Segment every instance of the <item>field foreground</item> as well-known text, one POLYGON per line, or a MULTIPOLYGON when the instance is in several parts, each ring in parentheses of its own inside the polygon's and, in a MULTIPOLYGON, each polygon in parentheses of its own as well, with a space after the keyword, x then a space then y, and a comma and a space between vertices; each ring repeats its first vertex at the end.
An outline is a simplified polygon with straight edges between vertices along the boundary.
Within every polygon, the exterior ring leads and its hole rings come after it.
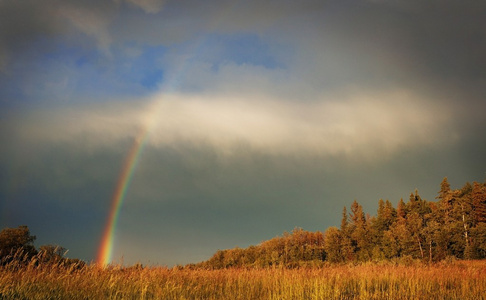
POLYGON ((346 265, 317 268, 283 269, 251 269, 197 270, 157 267, 124 267, 112 266, 104 269, 94 265, 80 267, 37 266, 31 265, 18 270, 11 266, 0 268, 0 299, 486 299, 486 261, 458 261, 446 264, 423 265, 419 264, 410 266, 369 264, 363 265, 346 265))

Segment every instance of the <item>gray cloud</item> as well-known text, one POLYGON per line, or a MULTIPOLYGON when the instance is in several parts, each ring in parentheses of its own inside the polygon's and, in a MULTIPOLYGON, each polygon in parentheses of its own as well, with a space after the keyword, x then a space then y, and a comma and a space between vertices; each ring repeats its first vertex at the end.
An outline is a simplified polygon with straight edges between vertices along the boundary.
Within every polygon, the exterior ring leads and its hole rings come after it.
POLYGON ((0 200, 2 225, 28 224, 41 243, 58 243, 70 249, 71 256, 93 259, 117 178, 126 154, 142 128, 150 131, 121 212, 115 257, 125 256, 127 262, 135 262, 145 256, 146 262, 167 264, 192 262, 206 258, 217 249, 254 244, 297 226, 319 231, 339 223, 341 208, 356 199, 372 214, 378 198, 388 198, 395 203, 417 188, 426 199, 433 200, 444 175, 455 185, 484 178, 486 87, 486 32, 485 3, 478 1, 164 1, 149 0, 107 1, 5 1, 0 1, 0 91, 10 99, 0 99, 0 200), (132 73, 137 58, 147 58, 141 63, 162 69, 160 82, 148 97, 135 87, 140 76, 123 78, 124 72, 132 73), (105 83, 112 84, 107 91, 102 88, 105 83), (232 42, 247 38, 243 44, 232 42))
POLYGON ((138 6, 143 9, 146 13, 157 13, 162 10, 163 7, 166 1, 164 0, 127 0, 127 2, 132 3, 138 6))
POLYGON ((0 38, 3 42, 0 52, 0 61, 5 71, 9 61, 14 60, 35 41, 44 36, 48 37, 47 47, 59 37, 68 40, 77 31, 76 38, 70 40, 75 45, 81 38, 85 47, 90 44, 109 56, 111 47, 118 47, 135 40, 139 44, 157 44, 174 45, 208 32, 227 34, 242 32, 257 34, 272 47, 272 55, 278 58, 285 50, 284 62, 295 81, 300 81, 301 89, 334 89, 352 85, 371 85, 378 88, 408 85, 412 89, 437 89, 457 83, 475 82, 478 87, 484 82, 486 66, 486 35, 482 29, 486 26, 483 16, 484 4, 479 2, 431 1, 350 1, 306 1, 302 2, 260 1, 221 3, 217 1, 206 3, 195 1, 177 1, 164 3, 160 1, 129 1, 132 5, 119 1, 107 1, 85 2, 52 0, 41 4, 36 1, 3 1, 0 38), (424 79, 428 81, 428 86, 423 86, 424 79))
MULTIPOLYGON (((390 156, 372 155, 370 159, 355 160, 343 153, 325 154, 308 147, 298 132, 288 132, 287 140, 275 143, 274 147, 261 147, 259 137, 241 135, 224 120, 213 120, 212 114, 202 109, 198 98, 182 99, 173 94, 174 99, 165 99, 169 103, 149 102, 140 109, 134 103, 99 105, 39 112, 6 123, 15 128, 2 127, 2 141, 8 141, 0 156, 0 178, 8 179, 1 182, 2 210, 6 214, 1 221, 28 225, 39 238, 38 243, 58 243, 70 249, 70 256, 91 260, 94 256, 116 181, 139 124, 153 120, 151 108, 158 104, 162 124, 153 125, 152 137, 142 152, 123 206, 118 227, 114 257, 127 263, 144 262, 170 265, 204 260, 218 249, 255 244, 298 226, 311 230, 324 230, 339 223, 341 208, 356 199, 372 214, 378 198, 388 198, 394 203, 417 188, 424 198, 433 201, 441 179, 447 175, 456 187, 467 180, 478 180, 482 175, 481 164, 485 141, 463 135, 456 142, 438 129, 428 131, 424 139, 413 136, 422 128, 414 128, 404 136, 404 142, 394 148, 390 156), (225 135, 214 133, 218 130, 228 130, 236 139, 222 147, 225 135), (232 152, 224 151, 227 146, 232 152)), ((301 121, 300 116, 306 116, 311 126, 321 126, 312 116, 320 111, 299 110, 291 102, 284 108, 261 102, 258 111, 267 115, 262 121, 273 122, 272 118, 288 118, 290 124, 301 121)), ((225 117, 242 123, 250 106, 237 102, 222 107, 218 99, 212 99, 225 117)), ((378 139, 352 150, 382 153, 383 140, 378 139)), ((387 107, 365 106, 352 102, 360 110, 382 110, 382 115, 408 109, 398 106, 391 110, 387 107)), ((411 120, 398 118, 397 123, 422 120, 429 113, 417 114, 411 120)), ((362 126, 371 127, 372 114, 362 126)), ((339 109, 334 109, 333 116, 342 116, 339 109)), ((289 129, 285 121, 274 123, 289 129)), ((446 131, 451 124, 441 123, 446 131)), ((378 138, 386 138, 379 131, 378 138)), ((353 113, 348 118, 360 117, 353 113)))
MULTIPOLYGON (((115 257, 118 261, 123 256, 126 263, 137 262, 167 264, 194 262, 207 258, 218 249, 255 244, 298 226, 311 230, 321 230, 339 224, 341 208, 356 199, 363 204, 368 212, 373 213, 379 198, 387 198, 396 204, 400 197, 406 198, 416 187, 424 198, 433 201, 443 176, 448 175, 453 185, 458 187, 467 180, 475 180, 482 175, 481 165, 469 162, 467 157, 481 159, 478 155, 484 150, 470 141, 466 144, 444 147, 412 144, 398 149, 392 158, 356 163, 339 156, 272 154, 241 146, 230 155, 222 156, 213 146, 188 143, 177 147, 148 145, 142 153, 121 211, 117 232, 115 257), (461 155, 467 156, 462 160, 450 159, 461 155)), ((16 174, 18 179, 33 178, 18 190, 12 190, 11 185, 3 181, 2 198, 10 200, 2 204, 2 212, 8 212, 10 222, 25 222, 40 239, 37 243, 55 242, 71 249, 70 256, 89 260, 93 257, 105 219, 105 210, 109 205, 118 172, 124 163, 124 153, 129 147, 129 140, 109 147, 99 147, 88 152, 77 145, 48 144, 38 148, 23 168, 26 174, 16 174)), ((0 170, 6 171, 5 164, 13 157, 1 155, 0 170)), ((21 169, 17 166, 13 169, 17 172, 21 169)))

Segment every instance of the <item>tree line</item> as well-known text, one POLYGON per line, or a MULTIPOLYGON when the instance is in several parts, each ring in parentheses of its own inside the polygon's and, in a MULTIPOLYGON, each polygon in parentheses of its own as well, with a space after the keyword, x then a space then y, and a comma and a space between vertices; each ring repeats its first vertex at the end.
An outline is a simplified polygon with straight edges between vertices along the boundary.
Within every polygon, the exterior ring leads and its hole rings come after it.
POLYGON ((43 245, 36 249, 34 243, 36 236, 31 234, 28 226, 23 225, 16 228, 5 228, 0 233, 0 266, 11 266, 20 267, 29 263, 40 264, 76 265, 81 267, 85 263, 78 259, 72 259, 64 257, 67 251, 67 249, 57 245, 43 245))
POLYGON ((285 266, 289 267, 322 265, 326 262, 333 263, 359 262, 407 259, 433 263, 447 258, 468 259, 486 259, 486 183, 466 183, 461 189, 451 189, 448 179, 444 177, 435 202, 422 199, 417 190, 411 193, 407 202, 400 198, 396 209, 389 200, 379 200, 376 216, 365 214, 361 205, 355 200, 348 209, 344 206, 340 227, 330 227, 324 232, 311 232, 298 228, 281 236, 244 249, 238 248, 217 251, 209 260, 188 267, 212 268, 285 266))
MULTIPOLYGON (((407 202, 401 199, 395 208, 389 200, 379 200, 376 216, 365 214, 361 205, 355 200, 348 211, 347 207, 343 208, 341 223, 339 227, 330 227, 324 232, 310 232, 299 228, 251 247, 219 250, 208 260, 188 267, 217 269, 232 267, 260 267, 283 266, 287 267, 320 266, 326 263, 339 263, 377 261, 402 259, 407 260, 420 260, 426 262, 436 262, 447 258, 470 259, 486 259, 486 183, 466 183, 461 189, 451 189, 448 179, 444 177, 435 202, 422 199, 417 191, 411 193, 407 202)), ((5 228, 0 233, 0 265, 20 265, 29 263, 44 264, 54 263, 63 265, 84 264, 81 260, 64 258, 67 249, 54 245, 42 245, 37 250, 34 246, 35 236, 31 235, 28 226, 20 226, 16 228, 5 228)))

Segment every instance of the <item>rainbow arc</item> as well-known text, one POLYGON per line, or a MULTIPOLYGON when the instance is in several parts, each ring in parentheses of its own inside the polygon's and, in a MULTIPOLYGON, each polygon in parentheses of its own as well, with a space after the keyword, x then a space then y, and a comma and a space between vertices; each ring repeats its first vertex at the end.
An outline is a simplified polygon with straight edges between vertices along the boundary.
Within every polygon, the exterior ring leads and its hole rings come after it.
MULTIPOLYGON (((139 132, 135 137, 134 143, 131 147, 125 160, 112 197, 110 210, 108 215, 106 224, 98 251, 96 261, 100 265, 104 267, 112 262, 113 251, 115 238, 115 231, 119 220, 120 212, 122 206, 135 170, 144 147, 151 132, 154 129, 159 112, 161 102, 155 100, 155 105, 150 112, 149 122, 143 126, 139 132)), ((194 57, 204 48, 204 37, 200 36, 187 51, 190 55, 184 59, 182 61, 174 72, 172 77, 166 85, 164 90, 168 92, 176 90, 194 57)), ((229 13, 237 7, 238 0, 222 8, 219 15, 213 21, 208 28, 217 28, 219 24, 229 13)))

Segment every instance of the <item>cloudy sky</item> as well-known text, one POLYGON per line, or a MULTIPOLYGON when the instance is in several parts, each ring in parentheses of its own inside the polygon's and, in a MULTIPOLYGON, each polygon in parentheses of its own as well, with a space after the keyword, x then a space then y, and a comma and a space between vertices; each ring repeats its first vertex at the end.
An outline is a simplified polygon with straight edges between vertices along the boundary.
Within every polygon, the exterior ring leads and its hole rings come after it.
POLYGON ((116 0, 79 1, 69 0, 0 0, 0 225, 7 228, 26 224, 37 237, 36 246, 55 243, 69 249, 68 256, 91 261, 95 258, 117 183, 133 143, 140 142, 140 132, 146 133, 121 210, 115 238, 114 258, 118 261, 165 265, 204 261, 218 249, 249 246, 299 227, 313 231, 339 225, 342 209, 356 199, 373 215, 380 197, 396 203, 417 188, 423 199, 433 200, 445 175, 456 189, 468 181, 484 181, 486 174, 486 1, 391 0, 210 1, 116 0))

